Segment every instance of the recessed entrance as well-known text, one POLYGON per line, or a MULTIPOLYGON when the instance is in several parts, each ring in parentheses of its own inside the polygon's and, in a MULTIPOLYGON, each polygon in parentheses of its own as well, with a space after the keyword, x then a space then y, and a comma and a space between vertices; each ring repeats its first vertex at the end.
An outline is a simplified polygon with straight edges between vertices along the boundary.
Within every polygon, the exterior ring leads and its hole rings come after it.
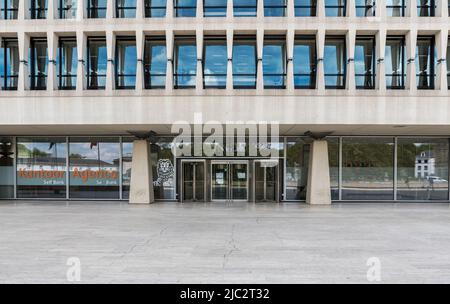
POLYGON ((277 202, 279 194, 278 183, 278 160, 254 160, 254 194, 255 202, 277 202))
POLYGON ((235 160, 231 161, 211 161, 211 201, 248 201, 248 187, 249 183, 248 172, 248 161, 239 161, 235 160))
POLYGON ((205 179, 206 173, 205 168, 205 161, 201 160, 190 160, 188 161, 182 161, 182 174, 183 178, 182 185, 182 201, 192 201, 190 202, 199 201, 205 201, 205 179))

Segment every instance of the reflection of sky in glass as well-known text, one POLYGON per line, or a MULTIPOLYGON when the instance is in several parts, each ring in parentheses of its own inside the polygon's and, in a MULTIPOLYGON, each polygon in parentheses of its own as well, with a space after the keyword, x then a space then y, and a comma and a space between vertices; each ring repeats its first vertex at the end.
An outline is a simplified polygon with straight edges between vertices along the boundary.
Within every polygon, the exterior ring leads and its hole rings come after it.
POLYGON ((263 74, 283 74, 284 72, 284 45, 276 44, 272 45, 268 44, 263 46, 263 74))
POLYGON ((243 16, 241 17, 248 16, 256 16, 257 4, 257 0, 238 0, 240 1, 235 1, 233 2, 234 10, 234 16, 243 16))
POLYGON ((56 143, 46 142, 20 142, 19 140, 18 145, 26 148, 30 154, 26 155, 19 155, 21 158, 26 157, 33 157, 33 152, 36 151, 36 157, 43 157, 44 153, 47 157, 58 158, 66 158, 66 143, 60 143, 54 142, 56 143))
POLYGON ((294 64, 294 74, 308 74, 311 72, 310 69, 311 58, 310 57, 310 52, 311 46, 307 44, 298 44, 296 43, 294 47, 294 56, 293 60, 294 64))
POLYGON ((225 44, 221 45, 205 45, 205 61, 204 66, 206 74, 226 74, 227 70, 227 48, 225 44))
POLYGON ((120 154, 118 149, 120 148, 119 143, 112 143, 98 142, 96 146, 95 143, 70 143, 70 156, 73 157, 73 155, 81 155, 81 158, 85 159, 89 159, 98 160, 100 155, 100 160, 112 164, 113 161, 119 159, 120 154))
MULTIPOLYGON (((357 42, 355 46, 354 63, 355 61, 355 74, 365 74, 366 70, 365 65, 365 48, 369 48, 371 52, 372 50, 372 44, 369 42, 363 42, 359 43, 357 42)), ((369 66, 371 73, 373 68, 372 64, 369 66)))
MULTIPOLYGON (((90 42, 90 48, 98 48, 97 64, 97 68, 96 72, 99 74, 106 74, 107 64, 107 54, 106 41, 94 41, 90 42)), ((89 57, 93 58, 95 52, 90 52, 89 57)), ((90 63, 89 66, 92 67, 92 63, 90 63)))
POLYGON ((151 58, 150 67, 150 72, 153 74, 165 74, 167 66, 166 62, 167 62, 166 48, 165 44, 163 45, 150 45, 151 58))
POLYGON ((117 55, 119 60, 117 60, 119 71, 117 72, 129 75, 135 75, 136 73, 136 47, 134 42, 126 42, 118 43, 117 55), (123 53, 124 55, 124 62, 123 64, 119 64, 120 62, 120 58, 123 53), (123 68, 123 70, 119 69, 123 68))
POLYGON ((194 44, 180 44, 182 45, 177 45, 177 55, 178 57, 176 62, 177 62, 176 70, 177 74, 195 74, 196 72, 197 61, 196 54, 196 45, 194 44))
POLYGON ((284 16, 284 12, 285 0, 264 0, 264 7, 265 5, 264 12, 264 16, 284 16))
MULTIPOLYGON (((341 64, 341 68, 342 69, 338 70, 337 51, 337 45, 335 44, 328 44, 330 45, 325 45, 324 52, 324 68, 325 74, 336 74, 343 73, 344 71, 343 64, 341 64)), ((341 58, 341 62, 342 60, 344 58, 341 58)), ((342 56, 344 55, 342 52, 342 56)))
POLYGON ((234 44, 233 47, 233 74, 256 74, 256 48, 255 44, 234 44))
POLYGON ((204 0, 204 15, 207 17, 215 17, 226 16, 227 2, 227 0, 204 0))

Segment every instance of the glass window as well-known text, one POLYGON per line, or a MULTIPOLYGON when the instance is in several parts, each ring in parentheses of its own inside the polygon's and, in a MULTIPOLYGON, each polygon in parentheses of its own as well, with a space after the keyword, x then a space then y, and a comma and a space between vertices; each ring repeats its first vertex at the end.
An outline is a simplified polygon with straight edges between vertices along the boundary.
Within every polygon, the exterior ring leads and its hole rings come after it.
POLYGON ((405 68, 406 64, 405 51, 405 43, 404 37, 387 37, 386 41, 385 58, 386 87, 389 89, 404 89, 405 85, 405 79, 406 75, 405 68))
POLYGON ((295 10, 295 16, 298 17, 316 16, 316 12, 317 4, 316 0, 295 0, 294 6, 295 10))
POLYGON ((386 12, 388 17, 398 17, 405 16, 405 9, 406 7, 405 0, 386 0, 386 12))
POLYGON ((115 61, 116 77, 116 89, 135 89, 136 71, 137 64, 136 43, 134 37, 118 37, 116 40, 116 57, 115 61))
POLYGON ((375 89, 375 37, 356 37, 355 46, 355 52, 354 56, 356 84, 357 89, 375 89))
POLYGON ((0 198, 3 199, 14 198, 14 156, 14 145, 12 137, 0 137, 0 198))
POLYGON ((207 17, 224 17, 226 16, 227 6, 227 0, 204 0, 204 16, 207 17))
POLYGON ((197 55, 196 45, 195 38, 176 38, 175 41, 174 56, 175 60, 174 77, 174 82, 175 88, 195 88, 196 84, 197 55))
POLYGON ((332 200, 339 200, 339 138, 335 137, 330 137, 332 138, 327 138, 328 146, 329 165, 330 171, 330 177, 331 197, 332 200))
POLYGON ((30 7, 30 13, 31 19, 46 19, 47 13, 47 0, 31 0, 30 7))
POLYGON ((2 41, 2 47, 0 50, 0 84, 1 90, 17 90, 18 81, 19 65, 19 59, 18 44, 17 39, 8 39, 4 38, 2 41))
POLYGON ((48 63, 47 50, 47 42, 45 38, 31 38, 30 41, 30 86, 31 90, 46 90, 47 74, 48 63))
POLYGON ((144 80, 146 89, 161 88, 165 88, 166 77, 167 61, 166 47, 165 36, 160 38, 150 38, 146 39, 144 53, 144 80))
POLYGON ((227 47, 225 38, 206 38, 204 42, 204 51, 203 53, 204 57, 203 74, 204 88, 226 88, 227 70, 227 47))
POLYGON ((196 8, 197 0, 172 0, 176 2, 174 2, 174 6, 175 12, 176 17, 196 17, 196 8))
POLYGON ((119 199, 119 181, 120 147, 118 138, 106 138, 102 137, 98 138, 84 138, 81 137, 77 138, 70 138, 69 150, 70 198, 109 199, 119 199))
POLYGON ((153 175, 153 182, 155 199, 162 200, 171 200, 175 199, 175 160, 172 150, 173 144, 173 137, 162 137, 158 139, 157 143, 151 145, 151 152, 153 175))
POLYGON ((101 37, 90 37, 87 41, 88 54, 87 55, 88 62, 87 63, 88 68, 87 81, 88 82, 87 87, 89 89, 104 89, 106 82, 107 58, 107 54, 106 39, 101 37))
POLYGON ((18 12, 19 0, 1 0, 0 3, 0 19, 17 19, 18 17, 18 12))
POLYGON ((241 0, 239 1, 233 1, 233 11, 234 17, 255 17, 257 13, 257 0, 241 0))
POLYGON ((35 138, 17 138, 17 198, 66 198, 66 168, 67 150, 66 139, 63 137, 39 137, 35 138))
POLYGON ((435 16, 435 7, 436 9, 435 1, 433 0, 417 0, 417 16, 422 17, 430 17, 435 16))
POLYGON ((399 138, 398 143, 397 162, 398 166, 397 173, 397 200, 448 200, 448 154, 449 144, 448 139, 428 138, 399 138), (418 164, 426 162, 427 166, 422 167, 418 164))
POLYGON ((76 18, 77 4, 77 0, 59 0, 59 18, 62 19, 74 19, 76 18))
POLYGON ((136 16, 136 0, 115 0, 116 6, 116 18, 135 18, 136 16))
POLYGON ((129 199, 130 188, 131 174, 132 165, 133 145, 133 139, 131 138, 123 138, 122 147, 122 198, 125 199, 129 199))
POLYGON ((304 36, 306 37, 296 37, 294 45, 294 56, 293 60, 294 72, 294 80, 295 88, 300 89, 314 89, 316 86, 316 41, 314 36, 310 37, 304 36))
POLYGON ((88 18, 106 18, 107 2, 107 0, 87 0, 87 8, 88 18))
POLYGON ((355 0, 356 8, 356 16, 359 17, 370 17, 375 16, 375 12, 376 6, 375 0, 355 0))
POLYGON ((434 89, 435 67, 435 60, 436 62, 434 47, 434 37, 420 37, 420 35, 417 39, 417 44, 415 61, 416 71, 416 83, 418 89, 434 89))
POLYGON ((328 17, 341 17, 346 15, 346 0, 325 0, 325 15, 328 17))
POLYGON ((325 41, 324 58, 325 84, 326 88, 339 89, 345 89, 346 63, 346 56, 345 37, 326 37, 325 41))
POLYGON ((233 46, 233 88, 256 88, 257 61, 256 46, 256 39, 257 38, 253 37, 248 39, 242 38, 235 38, 233 46))
POLYGON ((298 137, 287 137, 286 166, 286 173, 285 177, 286 181, 286 189, 285 196, 286 200, 306 200, 306 192, 308 173, 309 161, 310 145, 305 142, 304 138, 298 137))
POLYGON ((263 72, 264 88, 285 88, 286 69, 285 46, 284 37, 280 39, 270 39, 265 38, 263 49, 263 72))
POLYGON ((58 88, 61 90, 71 90, 76 88, 77 68, 78 61, 77 54, 77 47, 76 38, 60 38, 59 43, 58 55, 57 59, 58 67, 58 88))
POLYGON ((165 17, 166 15, 166 1, 168 0, 145 0, 145 17, 149 18, 160 17, 165 17))
POLYGON ((393 138, 359 137, 344 137, 342 144, 342 200, 393 200, 393 176, 394 142, 393 138))
POLYGON ((280 17, 285 16, 286 6, 286 0, 264 0, 264 16, 269 17, 274 17, 272 16, 280 17))

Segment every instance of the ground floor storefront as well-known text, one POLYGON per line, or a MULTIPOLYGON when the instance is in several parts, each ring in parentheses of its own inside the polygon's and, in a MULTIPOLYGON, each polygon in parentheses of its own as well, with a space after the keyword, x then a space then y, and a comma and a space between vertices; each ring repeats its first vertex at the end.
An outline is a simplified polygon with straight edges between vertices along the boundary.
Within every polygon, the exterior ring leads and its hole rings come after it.
POLYGON ((129 200, 131 183, 142 182, 139 176, 132 180, 132 168, 140 168, 149 165, 151 169, 148 186, 155 201, 201 202, 206 201, 227 202, 231 201, 250 202, 315 202, 316 193, 323 194, 323 184, 331 201, 396 201, 400 202, 421 201, 449 201, 449 138, 444 137, 394 136, 329 136, 320 140, 304 136, 281 136, 268 144, 277 155, 250 154, 253 142, 247 137, 241 142, 236 138, 232 139, 232 148, 222 143, 202 143, 214 151, 214 157, 190 148, 190 142, 176 143, 173 136, 157 136, 149 145, 148 157, 136 159, 132 155, 137 142, 142 141, 130 136, 0 136, 0 199, 11 199, 129 200), (176 151, 182 146, 182 154, 176 151))

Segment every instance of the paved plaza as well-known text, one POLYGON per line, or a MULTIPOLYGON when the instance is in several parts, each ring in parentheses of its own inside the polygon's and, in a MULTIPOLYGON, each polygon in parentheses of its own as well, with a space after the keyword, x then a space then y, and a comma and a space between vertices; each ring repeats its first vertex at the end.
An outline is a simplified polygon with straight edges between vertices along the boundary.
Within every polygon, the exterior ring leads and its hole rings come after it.
POLYGON ((366 203, 336 204, 329 206, 311 206, 296 203, 274 204, 232 203, 158 203, 151 205, 133 206, 123 202, 96 202, 0 201, 0 283, 67 283, 68 258, 80 259, 81 283, 351 283, 367 283, 368 259, 375 256, 381 263, 380 274, 382 283, 450 283, 450 204, 370 204, 366 203))

